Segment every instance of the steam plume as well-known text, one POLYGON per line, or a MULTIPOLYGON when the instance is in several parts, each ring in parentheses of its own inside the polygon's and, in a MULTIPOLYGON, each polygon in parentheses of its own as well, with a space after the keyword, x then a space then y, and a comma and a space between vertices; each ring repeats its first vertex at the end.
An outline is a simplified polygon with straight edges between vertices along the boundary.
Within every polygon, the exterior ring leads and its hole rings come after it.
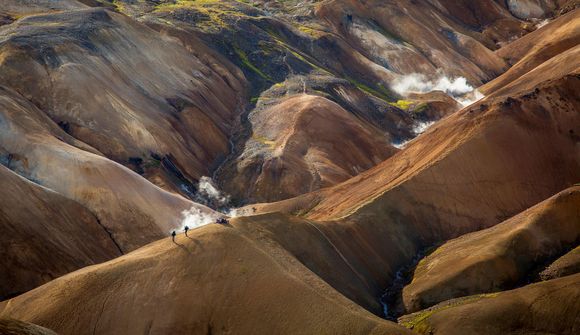
POLYGON ((483 98, 485 96, 472 86, 468 84, 467 79, 463 77, 450 78, 442 74, 435 80, 429 80, 425 75, 417 73, 406 75, 395 80, 392 85, 392 89, 400 95, 405 96, 411 93, 427 93, 433 91, 442 91, 448 94, 461 104, 463 106, 467 106, 483 98))
POLYGON ((454 97, 457 97, 474 90, 472 86, 467 83, 467 79, 463 77, 460 77, 453 79, 441 74, 436 80, 429 80, 424 74, 414 73, 399 78, 395 80, 392 86, 392 89, 399 94, 404 96, 412 92, 421 93, 425 93, 438 90, 443 91, 454 97))
POLYGON ((238 216, 238 210, 230 206, 230 196, 219 190, 211 178, 206 176, 201 177, 197 186, 197 192, 194 199, 197 203, 203 204, 216 210, 218 212, 205 212, 201 209, 197 207, 192 207, 188 210, 182 211, 181 231, 186 226, 191 229, 215 222, 218 217, 223 216, 234 217, 238 216))

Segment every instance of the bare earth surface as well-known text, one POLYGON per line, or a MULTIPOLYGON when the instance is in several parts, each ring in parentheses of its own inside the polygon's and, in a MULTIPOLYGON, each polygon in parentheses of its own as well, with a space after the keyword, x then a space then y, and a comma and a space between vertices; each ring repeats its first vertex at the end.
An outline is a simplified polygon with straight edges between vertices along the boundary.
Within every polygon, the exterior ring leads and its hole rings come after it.
POLYGON ((468 1, 234 0, 4 0, 0 6, 0 334, 446 334, 580 334, 580 288, 578 246, 580 234, 580 4, 577 0, 468 1), (229 224, 207 224, 228 216, 229 224))

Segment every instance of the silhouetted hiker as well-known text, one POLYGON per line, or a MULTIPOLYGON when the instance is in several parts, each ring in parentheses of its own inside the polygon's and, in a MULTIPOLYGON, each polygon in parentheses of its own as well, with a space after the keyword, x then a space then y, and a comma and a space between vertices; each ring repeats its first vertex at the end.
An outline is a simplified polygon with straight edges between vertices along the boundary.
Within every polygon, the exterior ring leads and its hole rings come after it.
POLYGON ((171 234, 172 238, 172 241, 175 242, 175 239, 176 233, 174 230, 171 234))
POLYGON ((189 236, 187 235, 189 228, 188 226, 187 226, 184 227, 185 235, 185 236, 189 236))

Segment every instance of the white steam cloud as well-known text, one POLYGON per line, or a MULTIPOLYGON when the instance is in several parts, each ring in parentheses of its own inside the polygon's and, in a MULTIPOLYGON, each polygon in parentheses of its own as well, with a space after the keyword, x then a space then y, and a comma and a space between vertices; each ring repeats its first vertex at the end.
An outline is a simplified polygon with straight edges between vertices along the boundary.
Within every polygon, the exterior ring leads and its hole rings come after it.
MULTIPOLYGON (((436 80, 431 80, 425 75, 418 73, 408 74, 410 75, 401 76, 392 83, 391 88, 400 95, 406 96, 410 93, 426 93, 434 91, 443 91, 449 95, 464 107, 474 103, 485 97, 480 91, 469 85, 466 78, 462 77, 454 78, 450 78, 443 74, 439 74, 436 80)), ((415 137, 425 132, 430 126, 434 124, 434 120, 425 122, 417 121, 412 129, 413 133, 415 137)), ((410 140, 399 142, 394 142, 391 144, 397 148, 404 148, 410 140)))
POLYGON ((425 75, 418 73, 408 74, 395 80, 391 86, 394 91, 403 96, 405 96, 411 93, 427 93, 433 91, 443 91, 451 96, 463 106, 466 106, 479 100, 485 96, 468 83, 466 78, 462 77, 452 78, 447 77, 446 75, 440 74, 438 78, 434 80, 428 79, 425 75))
POLYGON ((229 206, 230 202, 230 196, 220 191, 211 178, 206 176, 201 177, 197 186, 197 193, 194 199, 197 202, 208 206, 217 210, 210 212, 198 207, 192 207, 188 210, 184 210, 182 213, 182 220, 179 228, 182 232, 186 225, 190 229, 199 227, 216 222, 217 219, 223 216, 234 217, 238 216, 239 212, 237 208, 232 208, 229 206))
MULTIPOLYGON (((435 123, 435 121, 430 121, 422 122, 418 121, 413 127, 412 130, 415 137, 425 132, 429 127, 435 123)), ((400 142, 395 142, 391 143, 395 148, 401 149, 405 147, 412 139, 411 139, 400 142)))
POLYGON ((484 98, 485 96, 478 90, 476 89, 471 92, 470 93, 460 97, 454 97, 454 99, 460 103, 464 107, 472 104, 484 98))
POLYGON ((205 212, 201 209, 196 207, 192 207, 188 210, 185 210, 181 212, 183 218, 181 224, 180 230, 183 230, 186 226, 191 229, 195 228, 214 222, 219 217, 213 212, 205 212))
POLYGON ((202 176, 199 181, 198 186, 198 197, 201 197, 213 207, 219 208, 228 205, 230 201, 229 195, 222 193, 214 183, 212 179, 206 176, 202 176))
POLYGON ((467 83, 467 79, 463 77, 452 79, 444 75, 440 75, 436 80, 429 80, 424 74, 414 73, 398 78, 392 85, 393 90, 401 95, 406 95, 413 92, 418 93, 425 93, 433 91, 443 91, 454 97, 460 96, 475 89, 467 83))

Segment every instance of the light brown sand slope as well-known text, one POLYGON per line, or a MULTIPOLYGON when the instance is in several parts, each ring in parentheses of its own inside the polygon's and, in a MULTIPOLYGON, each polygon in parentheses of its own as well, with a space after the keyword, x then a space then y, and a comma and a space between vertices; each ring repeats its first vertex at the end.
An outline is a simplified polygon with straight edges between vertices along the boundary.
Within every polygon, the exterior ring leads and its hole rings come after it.
MULTIPOLYGON (((38 324, 52 329, 62 334, 166 334, 170 333, 191 334, 223 333, 244 334, 411 334, 402 327, 377 317, 345 298, 298 261, 278 240, 285 237, 280 235, 269 236, 268 221, 284 220, 282 216, 270 215, 253 220, 249 219, 232 220, 232 226, 210 225, 191 231, 189 237, 179 234, 174 244, 169 238, 153 243, 134 252, 103 264, 86 268, 62 277, 17 298, 6 301, 0 305, 0 315, 38 324)), ((307 240, 293 239, 284 243, 299 244, 306 251, 309 247, 307 240)), ((329 267, 341 266, 342 260, 334 256, 337 261, 330 259, 329 267)), ((321 235, 311 227, 302 237, 321 235)), ((332 245, 326 244, 326 252, 333 253, 332 245)))
POLYGON ((457 299, 442 303, 433 308, 400 318, 399 321, 421 334, 462 335, 466 334, 479 335, 515 335, 525 334, 546 335, 550 334, 571 335, 580 333, 580 319, 577 314, 580 309, 580 274, 570 276, 530 285, 517 289, 494 294, 457 299))

